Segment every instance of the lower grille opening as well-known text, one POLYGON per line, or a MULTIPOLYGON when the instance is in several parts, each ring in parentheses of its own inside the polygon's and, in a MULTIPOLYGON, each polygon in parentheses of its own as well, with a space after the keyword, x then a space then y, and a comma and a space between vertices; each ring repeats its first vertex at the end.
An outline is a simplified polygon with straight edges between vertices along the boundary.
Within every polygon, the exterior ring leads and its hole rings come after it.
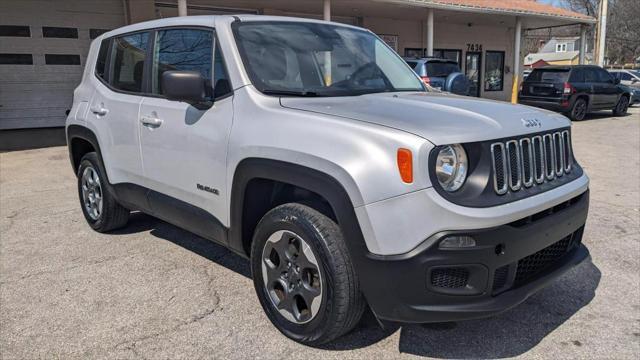
POLYGON ((573 234, 572 234, 549 246, 541 250, 518 261, 518 262, 514 286, 519 286, 527 282, 528 280, 542 272, 548 267, 554 264, 559 259, 565 255, 569 250, 573 248, 572 243, 573 234))
POLYGON ((507 282, 509 269, 509 265, 505 265, 496 269, 494 273, 494 277, 493 286, 492 290, 494 291, 502 289, 506 284, 507 282))
POLYGON ((468 282, 469 276, 469 271, 464 268, 437 268, 431 271, 431 284, 433 287, 444 288, 461 288, 466 286, 468 282))
POLYGON ((559 261, 572 250, 576 248, 581 242, 584 227, 580 228, 573 233, 550 245, 536 252, 517 261, 517 263, 511 263, 495 269, 494 274, 492 288, 492 292, 494 296, 507 290, 521 286, 529 282, 539 275, 543 273, 559 261))

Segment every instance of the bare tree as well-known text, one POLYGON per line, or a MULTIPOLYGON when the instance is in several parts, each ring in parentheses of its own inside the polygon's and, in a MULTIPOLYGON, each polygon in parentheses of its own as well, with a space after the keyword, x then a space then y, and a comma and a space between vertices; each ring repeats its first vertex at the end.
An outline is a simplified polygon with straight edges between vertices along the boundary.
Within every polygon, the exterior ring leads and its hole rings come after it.
MULTIPOLYGON (((605 47, 605 56, 610 64, 618 64, 633 63, 640 55, 640 0, 609 0, 607 19, 607 33, 605 47)), ((598 18, 599 0, 562 0, 560 4, 569 9, 598 18)), ((590 28, 588 38, 592 38, 595 30, 595 25, 590 28)))

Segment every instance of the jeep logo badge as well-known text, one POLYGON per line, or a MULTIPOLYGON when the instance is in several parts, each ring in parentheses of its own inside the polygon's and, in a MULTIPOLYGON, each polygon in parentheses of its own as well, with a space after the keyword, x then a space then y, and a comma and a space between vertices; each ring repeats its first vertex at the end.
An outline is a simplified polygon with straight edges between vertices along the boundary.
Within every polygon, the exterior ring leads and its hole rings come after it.
POLYGON ((534 118, 528 119, 523 119, 525 118, 521 119, 521 120, 524 126, 528 128, 535 127, 542 127, 542 122, 538 119, 534 118))

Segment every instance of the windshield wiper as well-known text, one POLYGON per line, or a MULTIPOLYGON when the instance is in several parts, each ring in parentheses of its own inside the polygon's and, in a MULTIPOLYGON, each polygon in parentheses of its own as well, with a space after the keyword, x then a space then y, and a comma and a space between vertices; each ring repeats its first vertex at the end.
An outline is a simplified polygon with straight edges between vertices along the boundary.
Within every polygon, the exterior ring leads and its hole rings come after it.
POLYGON ((269 89, 265 89, 261 92, 268 95, 278 95, 289 96, 310 97, 314 97, 321 96, 316 93, 317 92, 307 91, 301 91, 283 90, 269 89))

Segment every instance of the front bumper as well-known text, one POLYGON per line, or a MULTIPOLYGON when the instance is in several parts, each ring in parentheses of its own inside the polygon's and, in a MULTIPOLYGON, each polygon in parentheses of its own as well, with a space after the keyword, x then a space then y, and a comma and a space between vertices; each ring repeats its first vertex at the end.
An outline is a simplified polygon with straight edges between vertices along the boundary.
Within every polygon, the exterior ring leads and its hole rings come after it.
POLYGON ((479 230, 445 231, 432 236, 411 252, 400 255, 383 255, 368 254, 356 264, 362 287, 371 308, 378 318, 382 320, 414 323, 452 321, 490 316, 514 307, 561 274, 587 258, 589 252, 581 243, 582 235, 587 216, 589 199, 588 190, 576 197, 538 213, 502 226, 479 230), (438 245, 443 238, 452 235, 464 235, 473 237, 477 245, 472 248, 440 249, 438 245))

